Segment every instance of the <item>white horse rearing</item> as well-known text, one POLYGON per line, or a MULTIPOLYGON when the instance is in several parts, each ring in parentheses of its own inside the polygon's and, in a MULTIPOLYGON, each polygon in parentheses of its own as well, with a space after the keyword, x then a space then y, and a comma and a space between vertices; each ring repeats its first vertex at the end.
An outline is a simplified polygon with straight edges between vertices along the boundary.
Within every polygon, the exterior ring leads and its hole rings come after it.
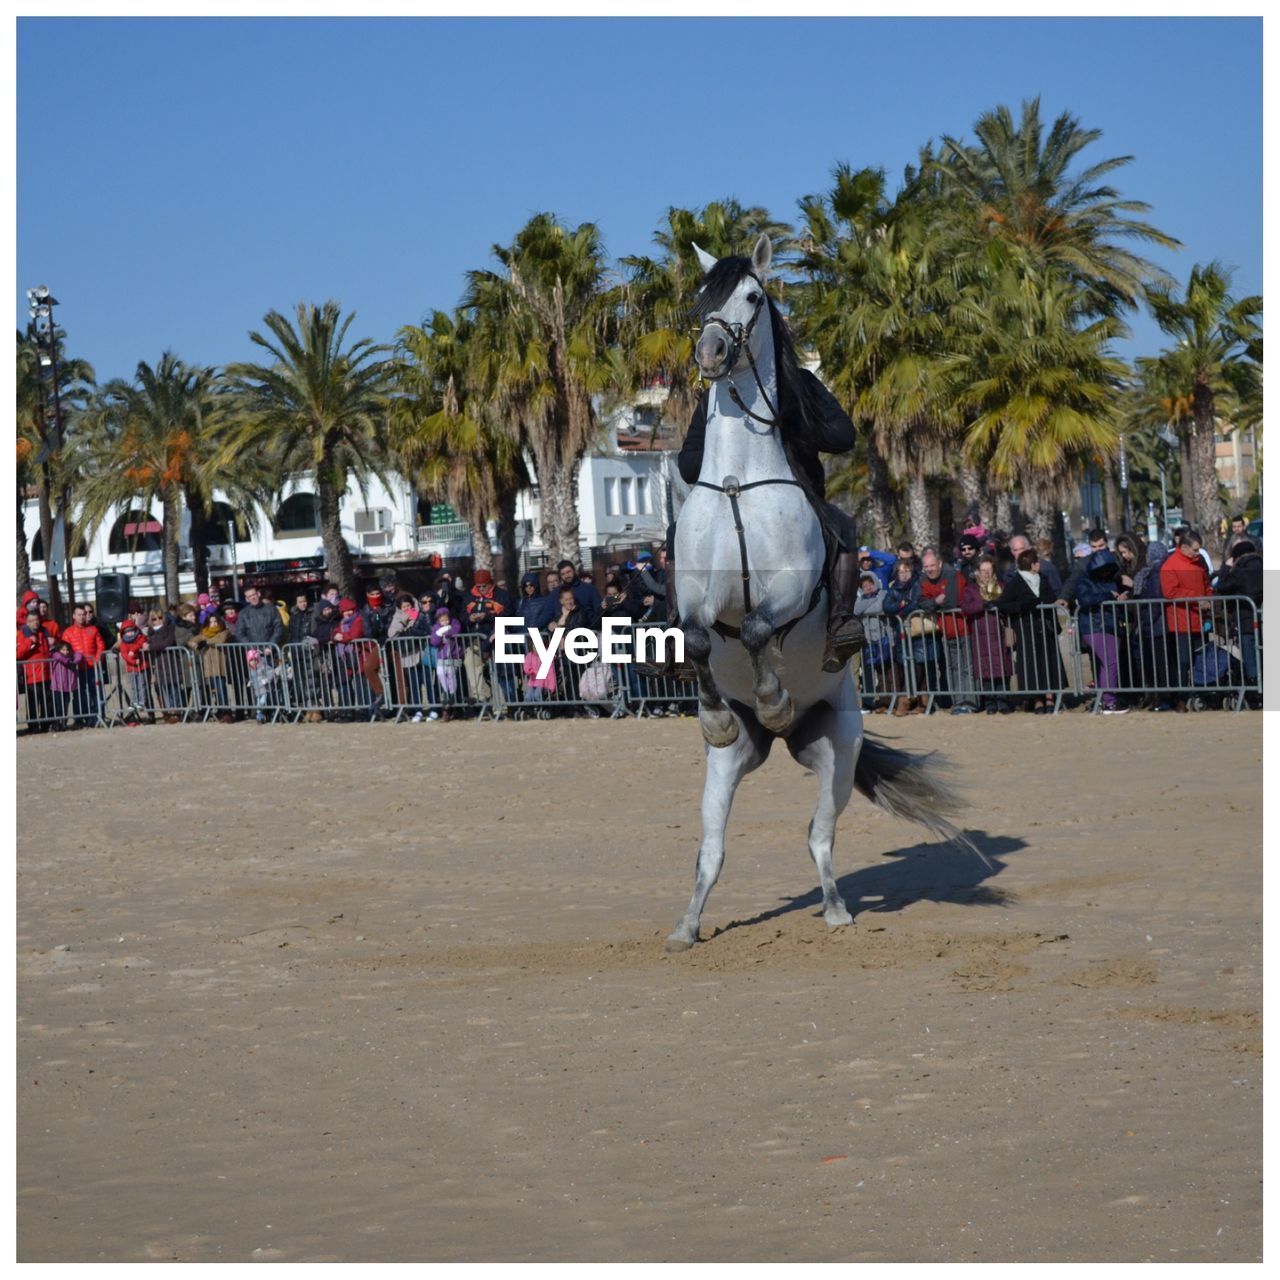
POLYGON ((831 928, 853 920, 836 887, 831 864, 835 825, 855 785, 884 810, 924 825, 943 838, 974 847, 946 818, 960 802, 916 757, 864 738, 861 711, 849 666, 831 674, 822 670, 827 614, 822 580, 826 546, 816 509, 788 459, 784 405, 795 405, 795 391, 784 382, 798 374, 784 321, 764 288, 772 253, 769 237, 761 234, 751 258, 716 260, 694 245, 705 272, 695 355, 701 374, 711 382, 701 474, 679 513, 675 543, 675 584, 686 654, 697 672, 700 722, 706 743, 707 770, 702 805, 703 833, 692 900, 666 947, 681 952, 697 941, 701 912, 723 864, 725 830, 737 784, 767 758, 774 736, 781 736, 795 759, 818 777, 818 804, 809 828, 809 848, 821 881, 824 919, 831 928))

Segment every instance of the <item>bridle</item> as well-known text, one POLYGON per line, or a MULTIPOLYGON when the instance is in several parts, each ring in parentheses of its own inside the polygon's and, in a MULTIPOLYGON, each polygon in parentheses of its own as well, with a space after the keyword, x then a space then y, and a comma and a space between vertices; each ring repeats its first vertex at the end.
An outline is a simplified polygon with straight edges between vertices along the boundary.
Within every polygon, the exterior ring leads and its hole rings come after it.
MULTIPOLYGON (((760 297, 747 323, 732 322, 716 313, 706 317, 695 334, 699 337, 711 324, 721 328, 729 342, 729 352, 724 364, 724 372, 708 380, 715 382, 727 377, 731 374, 744 350, 752 374, 764 402, 772 415, 771 419, 762 418, 747 407, 730 378, 728 385, 728 394, 736 406, 749 418, 769 428, 776 426, 779 417, 777 409, 769 398, 753 357, 749 340, 756 324, 765 306, 767 297, 763 281, 750 269, 746 274, 760 287, 760 297)), ((699 379, 707 378, 699 365, 699 379)))

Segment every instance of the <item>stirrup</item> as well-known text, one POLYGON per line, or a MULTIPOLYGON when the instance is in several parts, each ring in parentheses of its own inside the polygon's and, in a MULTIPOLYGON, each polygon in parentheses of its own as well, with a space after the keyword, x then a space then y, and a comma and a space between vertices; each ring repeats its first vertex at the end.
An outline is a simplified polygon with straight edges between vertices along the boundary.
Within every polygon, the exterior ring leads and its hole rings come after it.
POLYGON ((834 620, 829 628, 822 661, 822 670, 829 673, 837 673, 842 670, 848 661, 862 651, 865 645, 865 635, 861 621, 856 617, 851 617, 838 621, 834 620))

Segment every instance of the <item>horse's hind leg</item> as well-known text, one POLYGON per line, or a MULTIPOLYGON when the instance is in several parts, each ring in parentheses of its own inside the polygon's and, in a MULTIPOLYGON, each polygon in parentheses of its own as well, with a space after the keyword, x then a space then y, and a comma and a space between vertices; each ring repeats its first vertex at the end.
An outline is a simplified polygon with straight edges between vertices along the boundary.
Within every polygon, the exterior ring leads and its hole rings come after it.
POLYGON ((757 717, 762 725, 773 733, 784 733, 791 725, 794 718, 794 705, 790 694, 783 688, 766 650, 776 630, 772 612, 762 604, 744 618, 741 628, 742 641, 751 662, 753 673, 753 692, 757 717))
POLYGON ((861 735, 860 718, 856 713, 834 711, 825 704, 819 704, 808 715, 797 733, 787 740, 787 746, 798 763, 813 771, 818 781, 818 801, 809 829, 809 849, 821 881, 824 919, 830 928, 852 923, 852 917, 836 886, 832 864, 833 844, 836 824, 852 793, 861 735))
POLYGON ((707 766, 702 805, 703 836, 698 856, 693 894, 684 916, 665 942, 667 952, 685 951, 697 941, 701 914, 708 896, 720 873, 724 857, 724 836, 734 795, 741 779, 767 758, 773 739, 749 723, 729 746, 707 749, 707 766))
POLYGON ((694 618, 687 618, 683 625, 685 640, 685 654, 693 666, 697 677, 700 725, 705 740, 710 746, 720 748, 732 744, 739 735, 739 724, 720 694, 710 667, 711 639, 708 629, 694 618))

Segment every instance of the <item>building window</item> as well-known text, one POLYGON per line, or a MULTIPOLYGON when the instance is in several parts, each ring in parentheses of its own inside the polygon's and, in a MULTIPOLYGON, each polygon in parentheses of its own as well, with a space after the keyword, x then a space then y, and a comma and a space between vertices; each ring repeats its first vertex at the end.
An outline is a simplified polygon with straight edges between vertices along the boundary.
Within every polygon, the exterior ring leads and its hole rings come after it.
MULTIPOLYGON (((82 531, 73 527, 70 538, 73 548, 72 559, 83 557, 87 552, 87 547, 82 531)), ((32 541, 29 559, 34 562, 43 562, 45 558, 41 531, 37 530, 32 541)))
POLYGON ((123 555, 139 552, 146 553, 160 551, 162 525, 148 513, 135 509, 122 514, 112 527, 108 542, 108 554, 123 555))
POLYGON ((621 514, 628 515, 635 515, 635 502, 633 482, 632 477, 623 477, 619 481, 621 508, 621 514))
POLYGON ((298 493, 286 500, 277 511, 274 527, 277 536, 285 537, 313 535, 319 532, 318 498, 314 494, 298 493))
POLYGON ((650 490, 650 480, 648 476, 637 477, 636 485, 637 499, 637 514, 646 515, 652 514, 650 490))
POLYGON ((604 492, 605 514, 609 516, 616 516, 620 513, 616 478, 606 477, 604 481, 604 492))
POLYGON ((228 526, 233 523, 237 543, 249 541, 247 522, 244 516, 236 513, 229 503, 220 500, 210 503, 208 521, 206 527, 206 540, 210 546, 222 546, 228 543, 228 526))

